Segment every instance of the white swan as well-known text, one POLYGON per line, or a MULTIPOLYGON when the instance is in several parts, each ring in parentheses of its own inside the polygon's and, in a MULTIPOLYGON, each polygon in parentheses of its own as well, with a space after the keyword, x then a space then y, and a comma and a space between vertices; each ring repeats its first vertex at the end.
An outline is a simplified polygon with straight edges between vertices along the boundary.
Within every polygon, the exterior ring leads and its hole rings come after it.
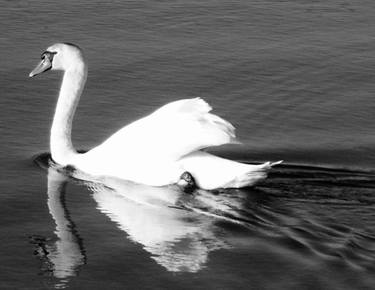
POLYGON ((73 147, 71 140, 71 132, 73 116, 85 83, 87 74, 87 68, 81 51, 76 45, 65 43, 58 43, 49 47, 42 55, 42 60, 29 76, 34 76, 48 70, 63 70, 64 74, 51 130, 50 143, 52 157, 54 161, 63 166, 71 165, 84 172, 95 176, 99 175, 112 176, 136 182, 154 186, 162 186, 178 182, 184 172, 188 172, 195 180, 196 185, 207 190, 218 188, 241 187, 253 185, 257 182, 266 178, 268 170, 274 165, 280 162, 251 165, 236 162, 218 157, 199 150, 207 147, 236 142, 234 128, 231 124, 219 117, 210 113, 211 108, 206 102, 199 98, 179 100, 168 104, 160 108, 153 113, 122 128, 100 145, 85 153, 78 153, 73 147))

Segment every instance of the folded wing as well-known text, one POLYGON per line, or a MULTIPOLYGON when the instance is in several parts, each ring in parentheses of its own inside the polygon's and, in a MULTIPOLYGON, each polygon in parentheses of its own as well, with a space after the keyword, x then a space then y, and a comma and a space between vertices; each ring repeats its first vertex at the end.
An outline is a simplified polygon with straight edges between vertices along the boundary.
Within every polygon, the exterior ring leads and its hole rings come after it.
POLYGON ((212 108, 203 100, 199 98, 180 100, 167 104, 148 116, 134 122, 118 131, 108 139, 104 143, 93 150, 105 150, 105 152, 117 155, 118 158, 126 157, 124 161, 135 158, 140 162, 143 159, 149 162, 154 159, 166 161, 175 161, 185 155, 200 149, 212 146, 216 146, 228 143, 236 143, 235 134, 235 129, 230 123, 214 114, 210 113, 212 108))

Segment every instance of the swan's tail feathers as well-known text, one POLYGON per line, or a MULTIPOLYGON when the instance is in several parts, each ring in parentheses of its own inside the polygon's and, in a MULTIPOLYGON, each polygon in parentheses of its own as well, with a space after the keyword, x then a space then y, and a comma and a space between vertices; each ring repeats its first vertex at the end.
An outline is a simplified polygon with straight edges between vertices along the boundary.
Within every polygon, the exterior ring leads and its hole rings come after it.
POLYGON ((268 176, 268 172, 272 169, 272 167, 282 163, 283 162, 281 159, 280 161, 274 162, 268 162, 258 165, 248 165, 247 169, 238 175, 223 186, 223 188, 235 188, 250 187, 255 185, 261 181, 265 180, 268 176))
POLYGON ((265 179, 268 177, 268 173, 273 167, 282 163, 284 161, 282 160, 278 160, 280 161, 272 162, 268 161, 260 165, 258 170, 249 170, 246 175, 247 175, 250 180, 252 181, 248 186, 256 185, 254 184, 265 179))
POLYGON ((263 168, 259 168, 255 170, 254 169, 250 169, 250 170, 237 176, 232 180, 223 186, 223 188, 236 188, 251 187, 255 185, 259 182, 267 178, 268 169, 267 169, 263 168))
POLYGON ((275 162, 268 162, 261 164, 258 168, 254 169, 254 167, 250 167, 248 171, 241 175, 236 178, 234 182, 233 187, 241 188, 242 187, 250 187, 255 185, 259 182, 266 179, 268 177, 268 173, 272 168, 272 167, 282 163, 283 159, 275 162))
POLYGON ((262 163, 262 167, 266 170, 268 170, 277 165, 281 164, 284 161, 282 160, 278 160, 280 161, 272 162, 269 161, 263 164, 262 163))

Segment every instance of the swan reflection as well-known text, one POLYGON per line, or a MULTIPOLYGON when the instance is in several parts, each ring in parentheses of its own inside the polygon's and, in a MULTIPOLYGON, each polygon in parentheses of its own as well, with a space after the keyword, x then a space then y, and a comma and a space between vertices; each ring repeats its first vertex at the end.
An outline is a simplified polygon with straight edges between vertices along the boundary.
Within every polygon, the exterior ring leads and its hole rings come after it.
POLYGON ((127 234, 128 238, 142 245, 145 250, 150 253, 152 259, 169 271, 177 272, 181 271, 190 272, 196 272, 202 268, 207 261, 209 252, 214 250, 228 247, 227 243, 216 233, 212 222, 212 218, 201 215, 185 208, 173 205, 179 203, 180 192, 174 188, 155 188, 133 184, 116 182, 116 189, 105 187, 92 186, 93 196, 98 205, 98 209, 105 214, 122 230, 127 234), (170 197, 172 202, 168 207, 166 196, 170 197), (158 206, 150 204, 150 199, 155 202, 159 201, 158 206), (163 196, 163 200, 156 199, 163 196))
POLYGON ((110 218, 118 228, 124 232, 125 237, 141 245, 144 250, 148 252, 153 260, 168 271, 175 272, 197 272, 206 266, 210 252, 221 249, 227 249, 233 246, 227 240, 223 229, 217 221, 229 220, 241 223, 240 219, 236 219, 236 215, 243 206, 244 200, 240 194, 220 194, 198 190, 191 194, 183 193, 177 186, 161 187, 153 187, 137 184, 114 178, 104 177, 100 179, 93 179, 89 176, 82 176, 78 171, 54 166, 48 166, 48 205, 49 211, 56 224, 55 232, 58 238, 54 245, 48 248, 48 261, 51 265, 53 276, 63 281, 74 275, 86 261, 86 256, 83 245, 83 241, 79 238, 78 231, 71 218, 64 202, 65 188, 68 181, 82 184, 92 192, 92 197, 96 201, 98 210, 110 218))

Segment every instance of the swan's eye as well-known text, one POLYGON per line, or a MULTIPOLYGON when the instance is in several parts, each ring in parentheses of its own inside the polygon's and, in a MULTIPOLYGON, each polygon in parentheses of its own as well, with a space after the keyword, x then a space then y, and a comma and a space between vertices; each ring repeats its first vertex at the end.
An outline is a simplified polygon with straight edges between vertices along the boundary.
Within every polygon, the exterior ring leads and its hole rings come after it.
POLYGON ((54 55, 58 53, 56 52, 54 52, 46 51, 42 53, 41 58, 43 60, 47 57, 50 61, 51 62, 52 62, 54 55))

